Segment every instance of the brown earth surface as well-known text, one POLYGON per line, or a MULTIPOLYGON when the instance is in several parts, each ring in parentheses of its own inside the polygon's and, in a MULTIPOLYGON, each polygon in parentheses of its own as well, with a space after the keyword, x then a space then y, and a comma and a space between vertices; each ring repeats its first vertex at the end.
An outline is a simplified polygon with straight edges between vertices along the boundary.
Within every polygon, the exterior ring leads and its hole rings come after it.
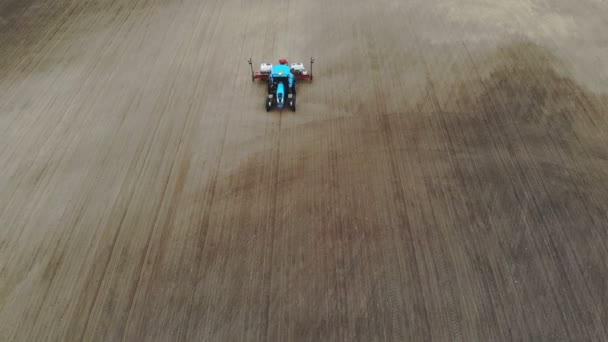
POLYGON ((603 0, 412 1, 172 0, 2 0, 0 4, 0 341, 139 341, 608 341, 608 3, 603 0), (251 83, 247 59, 272 62, 281 57, 306 62, 311 55, 316 58, 314 82, 298 84, 298 112, 264 111, 265 85, 251 83))

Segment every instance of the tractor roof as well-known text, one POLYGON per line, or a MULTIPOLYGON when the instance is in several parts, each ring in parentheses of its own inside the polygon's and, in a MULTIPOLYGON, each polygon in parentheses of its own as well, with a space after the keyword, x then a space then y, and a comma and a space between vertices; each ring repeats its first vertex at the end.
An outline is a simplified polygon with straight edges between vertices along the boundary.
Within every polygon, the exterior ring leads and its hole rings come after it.
POLYGON ((287 65, 282 65, 278 64, 280 65, 273 65, 271 72, 272 76, 289 76, 289 75, 291 71, 289 66, 287 65))

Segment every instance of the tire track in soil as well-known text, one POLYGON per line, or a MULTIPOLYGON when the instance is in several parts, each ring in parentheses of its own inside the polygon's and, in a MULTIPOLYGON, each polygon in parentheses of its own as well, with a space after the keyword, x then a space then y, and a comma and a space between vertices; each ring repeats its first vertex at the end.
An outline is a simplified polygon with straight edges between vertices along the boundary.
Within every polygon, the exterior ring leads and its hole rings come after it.
MULTIPOLYGON (((78 96, 86 89, 83 85, 66 105, 64 113, 56 123, 55 126, 39 125, 45 132, 49 132, 49 134, 44 134, 38 133, 37 135, 35 131, 30 132, 38 139, 41 139, 39 146, 43 146, 49 144, 49 140, 53 138, 58 130, 62 128, 61 123, 65 122, 64 118, 70 114, 70 109, 74 106, 76 106, 78 96)), ((26 176, 30 175, 30 172, 25 172, 20 174, 18 180, 13 181, 15 185, 11 198, 15 195, 18 188, 27 178, 26 176)), ((24 166, 28 171, 33 166, 38 160, 44 149, 38 149, 34 151, 35 155, 31 162, 24 166)), ((22 137, 21 140, 13 145, 18 146, 24 144, 20 141, 25 141, 32 140, 28 134, 17 134, 22 137)), ((99 66, 100 59, 93 61, 90 67, 83 68, 83 70, 92 70, 99 66)), ((44 119, 43 115, 45 112, 41 110, 38 116, 35 120, 35 124, 44 119)), ((15 150, 6 160, 6 164, 11 164, 11 158, 17 155, 18 150, 15 150)), ((42 170, 42 172, 48 172, 49 169, 54 170, 53 165, 49 166, 45 166, 42 170)), ((85 84, 92 79, 90 73, 83 81, 85 84)), ((52 155, 48 157, 47 162, 41 162, 45 165, 49 165, 52 155)), ((4 213, 8 212, 10 201, 8 201, 7 205, 4 209, 4 213)), ((117 30, 121 29, 121 25, 114 28, 117 30)), ((28 77, 33 74, 33 72, 27 73, 28 77)), ((56 44, 50 49, 54 49, 57 44, 56 44)), ((60 166, 58 162, 55 166, 56 167, 60 166)), ((38 180, 40 180, 41 176, 38 176, 38 180)), ((58 76, 61 72, 57 72, 58 76)), ((95 81, 99 83, 99 79, 95 81)), ((13 125, 8 125, 7 128, 11 126, 13 125)), ((54 80, 52 86, 55 82, 54 80)), ((1 155, 5 153, 0 153, 1 155)), ((19 210, 24 210, 23 208, 19 210)))
MULTIPOLYGON (((183 154, 190 155, 182 150, 187 149, 186 143, 193 129, 192 121, 194 117, 193 104, 190 103, 180 135, 179 144, 176 148, 175 157, 172 168, 166 179, 166 191, 170 190, 172 198, 159 204, 158 215, 153 222, 153 230, 150 234, 139 268, 139 275, 135 283, 128 307, 127 321, 120 334, 123 341, 132 339, 131 335, 142 336, 147 336, 151 333, 149 324, 146 320, 145 310, 138 309, 142 304, 138 303, 146 299, 153 302, 154 298, 149 298, 155 284, 153 280, 158 272, 157 268, 163 255, 163 242, 167 240, 170 233, 169 228, 174 221, 176 208, 171 202, 178 202, 183 189, 184 183, 177 184, 178 188, 173 189, 173 175, 183 167, 183 162, 177 160, 183 158, 183 154), (157 244, 161 244, 160 248, 157 244)), ((207 23, 205 30, 195 29, 192 36, 186 52, 182 57, 178 74, 182 72, 184 61, 192 51, 192 46, 197 32, 203 31, 203 35, 209 33, 211 39, 216 36, 219 16, 207 23)), ((202 212, 207 213, 215 197, 216 191, 216 176, 212 176, 208 187, 204 190, 207 198, 202 212)), ((198 75, 193 94, 199 93, 199 85, 203 84, 203 67, 198 75)), ((184 320, 185 327, 176 328, 178 336, 183 339, 188 330, 188 323, 184 320)), ((199 4, 200 8, 197 13, 204 13, 208 3, 199 4)), ((206 49, 205 66, 210 60, 209 55, 212 49, 206 49)), ((216 175, 222 156, 221 152, 217 159, 217 167, 213 168, 216 175)), ((212 13, 216 13, 217 0, 208 11, 212 13)), ((199 225, 201 233, 208 222, 203 221, 199 225)), ((197 27, 202 23, 203 16, 199 15, 197 27)), ((176 178, 183 182, 186 175, 182 175, 176 178)), ((195 264, 199 266, 200 262, 195 257, 195 264)), ((198 241, 204 241, 200 233, 198 241)), ((186 311, 191 312, 191 306, 186 311)))
MULTIPOLYGON (((518 189, 521 185, 526 189, 531 189, 537 187, 531 187, 529 183, 526 186, 527 179, 526 175, 522 175, 520 170, 524 170, 525 168, 518 159, 509 158, 513 164, 514 170, 512 173, 516 178, 512 178, 513 188, 518 189)), ((502 140, 502 144, 509 152, 516 150, 512 145, 517 144, 520 138, 502 140)), ((525 212, 525 208, 530 205, 535 206, 535 201, 532 199, 527 199, 526 192, 516 191, 514 192, 522 194, 527 200, 523 201, 519 200, 522 206, 522 212, 525 212), (528 203, 524 207, 522 203, 528 203)), ((503 99, 498 100, 499 105, 494 107, 494 112, 499 113, 503 111, 497 106, 506 106, 503 99)), ((537 220, 538 217, 543 221, 541 212, 536 208, 537 214, 533 216, 533 220, 537 220)), ((480 79, 479 81, 482 88, 485 92, 489 88, 484 81, 480 79)), ((555 252, 555 247, 547 244, 545 246, 555 252)), ((489 123, 495 127, 499 125, 495 120, 489 119, 495 122, 489 123)), ((530 233, 532 228, 532 227, 527 223, 527 228, 530 233)), ((564 321, 562 323, 565 327, 566 322, 564 321)), ((538 221, 535 226, 539 227, 538 221)), ((488 112, 488 117, 492 117, 488 112)), ((494 83, 494 80, 489 81, 494 83)), ((567 335, 570 332, 566 331, 567 335)), ((553 295, 557 297, 556 293, 553 295)), ((507 114, 506 117, 510 117, 507 114)), ((540 226, 542 226, 541 222, 540 226)))
MULTIPOLYGON (((447 257, 441 245, 446 245, 438 229, 434 225, 428 228, 432 230, 433 241, 440 241, 436 248, 434 255, 438 263, 439 279, 442 289, 446 289, 447 299, 447 313, 449 322, 450 334, 450 339, 455 340, 462 340, 462 333, 461 320, 457 317, 458 315, 454 298, 455 295, 448 268, 453 269, 453 266, 447 263, 447 257)), ((424 49, 419 37, 415 29, 410 28, 417 48, 415 52, 419 55, 425 70, 425 74, 427 78, 427 95, 432 107, 431 111, 437 115, 441 116, 445 116, 446 114, 439 105, 436 95, 437 90, 434 84, 434 80, 430 76, 431 67, 427 57, 423 54, 424 49)), ((435 142, 446 142, 445 132, 439 132, 441 139, 434 138, 435 142)), ((448 161, 452 161, 451 153, 448 150, 448 161)), ((444 191, 443 196, 447 201, 447 195, 444 191)))
MULTIPOLYGON (((430 101, 433 105, 432 113, 436 113, 433 116, 433 124, 441 133, 441 140, 449 156, 449 168, 447 172, 455 174, 455 181, 460 182, 466 177, 461 170, 460 162, 457 156, 456 148, 462 146, 458 140, 460 130, 451 128, 455 124, 448 124, 446 118, 455 114, 460 114, 457 103, 452 97, 448 97, 447 103, 442 104, 437 96, 437 92, 433 92, 431 96, 432 100, 430 101)), ((470 217, 474 217, 470 211, 466 199, 476 195, 468 191, 468 187, 462 186, 448 192, 457 192, 458 196, 450 195, 451 199, 444 195, 448 203, 463 203, 462 208, 447 209, 454 212, 450 214, 459 220, 456 221, 463 221, 470 217), (457 214, 462 211, 464 214, 457 214)), ((490 291, 488 295, 495 312, 490 313, 493 325, 505 320, 500 304, 490 291)), ((486 288, 490 287, 494 284, 490 281, 493 276, 491 269, 483 269, 483 275, 491 279, 483 282, 486 288)), ((481 338, 479 339, 492 338, 490 327, 478 332, 483 335, 474 338, 481 338), (490 336, 483 336, 488 333, 490 336)), ((454 304, 452 302, 449 307, 451 316, 456 315, 454 304)), ((470 236, 474 236, 475 232, 473 229, 470 236)), ((470 88, 465 88, 465 92, 470 91, 470 88)), ((466 113, 466 108, 461 113, 466 113)), ((453 237, 448 240, 453 242, 453 237)), ((430 89, 435 89, 432 85, 430 89)))
MULTIPOLYGON (((73 217, 68 218, 67 216, 65 219, 67 221, 73 221, 74 223, 69 225, 72 230, 76 228, 84 213, 84 209, 89 202, 91 198, 92 192, 83 193, 84 198, 80 201, 77 202, 81 209, 75 210, 78 214, 72 218, 73 217)), ((57 243, 57 248, 52 252, 51 256, 56 255, 60 253, 58 258, 62 259, 65 252, 57 252, 62 249, 66 249, 66 246, 62 246, 62 243, 57 243)), ((52 290, 53 282, 53 279, 57 276, 55 275, 49 280, 48 285, 47 292, 52 290)), ((49 299, 49 295, 44 295, 43 297, 45 302, 42 302, 42 308, 46 307, 45 303, 49 299)), ((113 77, 113 73, 108 74, 108 81, 113 77)), ((76 236, 75 231, 73 231, 66 234, 76 236)), ((51 235, 50 240, 53 241, 57 239, 52 236, 51 235)), ((56 264, 53 260, 49 264, 56 264)), ((57 259, 55 257, 51 257, 51 260, 57 259)), ((88 120, 91 118, 87 118, 84 120, 88 120)), ((36 261, 32 258, 32 262, 36 261)), ((57 305, 56 301, 53 305, 57 305)))
MULTIPOLYGON (((66 154, 64 153, 61 155, 64 156, 66 154)), ((63 158, 63 157, 62 156, 62 158, 63 158)), ((51 178, 52 178, 52 177, 51 176, 51 178)), ((38 204, 37 203, 37 205, 38 205, 38 204)))
MULTIPOLYGON (((231 118, 227 118, 224 124, 224 128, 219 149, 220 152, 216 161, 217 162, 214 173, 210 181, 211 191, 209 199, 205 205, 204 213, 210 213, 202 217, 204 221, 200 226, 199 241, 203 246, 199 248, 195 257, 197 270, 193 279, 192 288, 195 288, 201 278, 200 270, 203 263, 203 254, 207 239, 207 233, 210 228, 211 211, 216 199, 217 191, 216 191, 220 176, 221 167, 225 157, 226 143, 231 122, 231 118)), ((190 304, 186 318, 188 318, 188 324, 183 328, 181 338, 186 339, 191 339, 197 337, 191 335, 192 327, 196 327, 195 320, 197 310, 193 309, 196 302, 196 293, 189 300, 190 304)), ((239 62, 244 58, 243 51, 244 43, 242 40, 236 55, 236 61, 239 62)), ((245 28, 241 34, 245 37, 250 18, 250 11, 247 11, 245 28)), ((238 77, 236 75, 232 81, 233 88, 236 85, 238 77)), ((200 84, 205 82, 197 82, 200 84)))
MULTIPOLYGON (((93 294, 90 304, 85 304, 89 309, 80 309, 87 311, 86 317, 79 340, 83 340, 89 328, 90 318, 95 308, 94 304, 98 299, 102 284, 102 280, 106 275, 119 237, 124 226, 127 211, 126 209, 121 212, 117 229, 113 233, 107 256, 95 260, 105 260, 101 262, 104 266, 100 276, 97 276, 96 273, 92 273, 88 281, 89 286, 84 287, 86 288, 94 286, 93 294)), ((126 196, 125 209, 130 206, 137 186, 133 187, 129 186, 127 182, 124 182, 126 190, 126 196)), ((156 124, 151 135, 151 141, 155 141, 162 117, 160 117, 156 124)), ((134 108, 143 99, 140 93, 129 105, 129 109, 134 108)), ((143 165, 146 165, 151 149, 147 147, 146 152, 139 154, 143 156, 143 165)), ((136 158, 130 165, 129 170, 133 170, 140 160, 136 158)), ((143 84, 147 84, 151 81, 152 75, 149 74, 143 84)), ((137 179, 141 178, 143 171, 142 167, 135 178, 137 179)), ((133 12, 137 6, 137 2, 129 11, 133 12)), ((115 206, 112 211, 118 210, 119 206, 115 206)), ((153 144, 150 142, 144 145, 150 146, 153 144)), ((160 38, 165 42, 166 36, 160 38)), ((67 336, 73 335, 77 334, 73 332, 67 336)), ((115 135, 119 135, 117 130, 115 135)), ((86 303, 87 299, 82 300, 86 303)), ((127 174, 132 173, 127 171, 127 174)), ((125 324, 129 322, 127 320, 125 324)))
MULTIPOLYGON (((273 303, 272 296, 276 280, 273 281, 274 268, 275 264, 275 242, 277 218, 277 204, 279 181, 279 172, 281 156, 280 144, 281 142, 281 130, 282 116, 280 114, 276 121, 276 129, 273 128, 272 132, 273 136, 271 166, 272 173, 271 175, 272 183, 270 191, 272 200, 269 219, 267 240, 265 243, 269 252, 265 264, 265 281, 268 291, 266 295, 264 312, 265 318, 263 332, 264 340, 271 340, 278 337, 271 338, 273 332, 270 325, 274 321, 273 316, 273 303)), ((269 34, 272 38, 272 42, 270 51, 273 56, 276 56, 278 48, 276 43, 278 30, 273 31, 270 27, 278 27, 278 16, 273 16, 272 25, 267 29, 264 40, 268 40, 269 34)))
MULTIPOLYGON (((161 121, 164 118, 160 114, 157 119, 152 121, 149 125, 152 133, 149 137, 138 144, 136 151, 142 151, 134 154, 137 158, 132 159, 129 166, 122 181, 123 186, 119 193, 125 196, 119 196, 120 200, 112 206, 110 212, 114 214, 110 217, 117 217, 116 229, 106 231, 110 241, 108 249, 104 249, 102 244, 95 253, 93 265, 103 264, 104 265, 109 265, 116 250, 116 244, 120 242, 119 236, 123 235, 123 229, 125 222, 128 218, 129 208, 134 206, 133 199, 136 193, 136 189, 143 183, 143 178, 145 166, 149 164, 152 149, 152 142, 157 140, 161 121), (135 182, 129 182, 129 178, 139 180, 135 182)), ((101 288, 105 277, 110 277, 112 272, 109 271, 109 266, 103 266, 103 276, 99 277, 95 271, 91 271, 91 280, 87 281, 85 289, 94 288, 92 301, 87 318, 83 334, 85 334, 91 317, 94 313, 95 305, 95 301, 99 301, 101 288)), ((87 293, 92 291, 84 291, 84 299, 79 301, 79 306, 89 301, 87 293)), ((136 105, 141 105, 141 95, 139 100, 135 101, 136 105)), ((112 227, 109 223, 106 227, 112 227)))
MULTIPOLYGON (((549 207, 548 210, 549 215, 539 214, 540 224, 546 231, 546 235, 550 237, 549 240, 555 264, 561 268, 560 276, 565 280, 559 283, 569 285, 570 295, 564 297, 567 299, 572 297, 576 305, 577 298, 575 289, 586 288, 586 284, 582 283, 577 286, 573 286, 572 281, 568 275, 573 274, 581 274, 582 269, 567 271, 566 267, 569 263, 559 257, 562 253, 559 252, 559 243, 556 239, 567 241, 566 234, 562 229, 552 229, 549 227, 561 227, 560 223, 556 225, 549 222, 551 217, 553 222, 559 222, 556 212, 553 208, 549 207), (555 235, 558 239, 550 238, 555 235)), ((543 179, 542 173, 537 166, 534 166, 534 159, 531 155, 529 149, 526 144, 520 143, 527 140, 518 129, 513 129, 515 139, 512 139, 514 145, 522 145, 516 149, 523 151, 522 162, 528 165, 518 167, 520 171, 529 169, 534 172, 528 177, 522 177, 522 180, 527 182, 523 186, 528 189, 540 189, 542 196, 548 198, 552 197, 543 179), (534 180, 536 184, 532 183, 534 180)), ((544 149, 547 153, 556 156, 556 159, 560 160, 559 152, 561 148, 550 135, 551 131, 555 131, 555 120, 549 120, 546 124, 547 130, 543 133, 549 136, 549 142, 553 144, 544 149)), ((532 193, 530 201, 539 213, 548 212, 542 210, 538 205, 541 201, 538 194, 532 193)), ((526 56, 525 60, 529 60, 532 64, 536 59, 529 54, 530 49, 517 51, 526 56)), ((530 96, 534 93, 528 91, 526 95, 532 103, 536 102, 541 103, 541 98, 530 96)), ((518 65, 513 65, 511 61, 507 60, 509 70, 513 73, 517 73, 518 65)), ((506 116, 510 122, 510 126, 514 128, 522 125, 515 121, 513 117, 506 116)), ((538 117, 542 117, 544 113, 539 112, 538 108, 532 107, 531 114, 538 117)), ((581 333, 586 330, 582 326, 582 322, 577 322, 579 331, 575 336, 580 337, 581 333)), ((562 80, 551 81, 551 87, 557 87, 562 80)), ((585 178, 584 174, 579 174, 578 181, 584 183, 585 178)), ((580 307, 571 311, 584 312, 580 307)), ((560 101, 560 99, 550 99, 550 103, 560 101)), ((575 161, 563 165, 576 165, 575 161)), ((584 307, 592 307, 590 303, 586 303, 584 307)), ((601 324, 597 317, 595 324, 601 324)), ((499 99, 504 107, 504 99, 499 99)), ((578 185, 573 184, 575 190, 578 189, 578 185)), ((585 336, 584 339, 591 339, 591 336, 585 336)), ((580 93, 579 91, 573 91, 574 95, 580 93)), ((564 134, 569 135, 569 133, 561 129, 564 134)), ((540 71, 542 66, 535 65, 540 71)), ((570 220, 571 216, 567 214, 567 219, 570 220)), ((537 75, 531 75, 531 77, 540 77, 537 75)), ((583 114, 593 113, 593 110, 583 114)), ((584 193, 579 191, 579 197, 584 193)), ((570 140, 577 143, 576 139, 570 140)), ((587 149, 583 148, 580 150, 584 151, 587 149)), ((593 194, 593 191, 586 192, 593 194)))
MULTIPOLYGON (((98 65, 99 62, 97 60, 94 64, 93 62, 93 68, 97 65, 98 65)), ((73 105, 73 101, 72 103, 69 104, 72 105, 73 105)), ((72 135, 72 137, 75 137, 75 135, 72 135)), ((62 154, 62 156, 66 155, 64 154, 66 153, 62 154)), ((88 118, 84 119, 87 120, 88 120, 88 118)), ((68 145, 70 145, 69 143, 68 145)), ((38 153, 40 153, 39 151, 38 153)), ((37 157, 36 158, 37 160, 37 157)))

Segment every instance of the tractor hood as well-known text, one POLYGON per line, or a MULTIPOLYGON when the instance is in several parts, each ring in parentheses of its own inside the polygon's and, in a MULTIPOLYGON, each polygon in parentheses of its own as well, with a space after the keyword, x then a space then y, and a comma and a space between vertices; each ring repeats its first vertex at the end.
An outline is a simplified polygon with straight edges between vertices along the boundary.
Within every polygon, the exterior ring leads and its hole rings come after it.
POLYGON ((284 104, 285 98, 285 89, 283 83, 279 83, 277 86, 276 96, 277 106, 280 108, 282 108, 284 104))

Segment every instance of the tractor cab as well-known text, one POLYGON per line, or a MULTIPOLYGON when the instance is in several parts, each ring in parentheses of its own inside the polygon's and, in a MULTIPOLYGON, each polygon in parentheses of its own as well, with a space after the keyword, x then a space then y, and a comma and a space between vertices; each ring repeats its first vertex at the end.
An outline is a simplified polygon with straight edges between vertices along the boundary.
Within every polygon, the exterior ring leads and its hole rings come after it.
POLYGON ((285 59, 280 59, 280 64, 274 65, 272 67, 268 81, 269 83, 269 90, 277 89, 281 83, 288 94, 295 88, 293 86, 294 78, 289 67, 285 59))
POLYGON ((270 77, 273 78, 289 78, 293 80, 293 75, 291 72, 290 67, 286 65, 279 64, 277 65, 273 65, 271 71, 271 73, 270 77))

